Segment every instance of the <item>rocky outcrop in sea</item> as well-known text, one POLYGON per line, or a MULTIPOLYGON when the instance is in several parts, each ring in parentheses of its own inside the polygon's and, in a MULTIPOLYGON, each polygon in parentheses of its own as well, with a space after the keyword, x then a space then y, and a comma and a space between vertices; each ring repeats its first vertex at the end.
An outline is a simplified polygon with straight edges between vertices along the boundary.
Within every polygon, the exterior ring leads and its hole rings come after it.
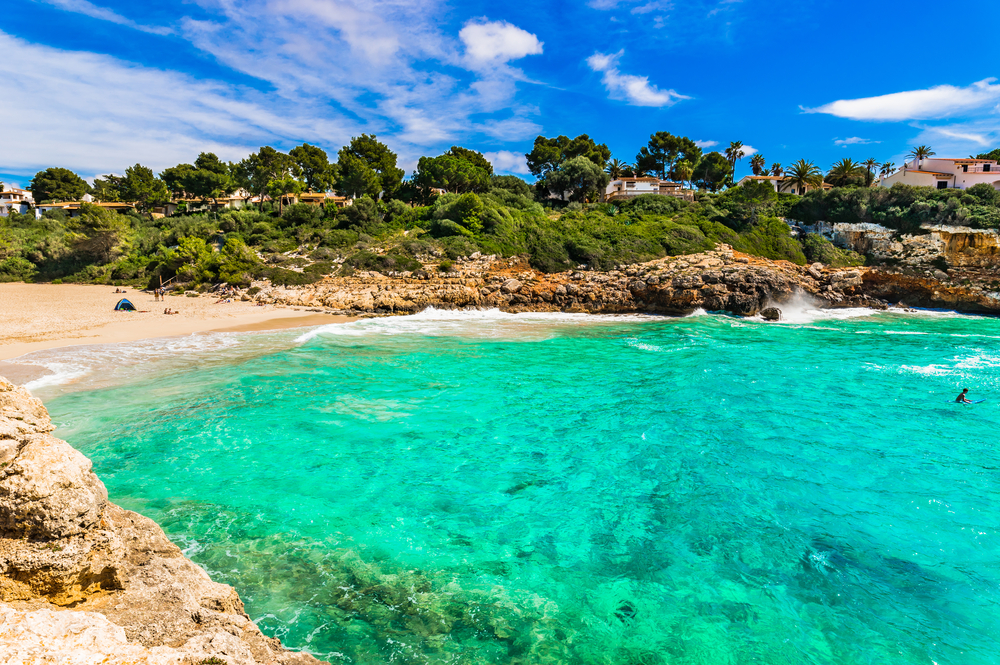
POLYGON ((235 665, 315 665, 321 662, 311 656, 286 650, 277 639, 265 637, 245 613, 242 601, 232 587, 212 581, 206 572, 186 558, 153 521, 109 502, 106 490, 85 456, 51 434, 54 427, 42 402, 0 377, 0 663, 120 664, 197 665, 204 663, 235 665))
POLYGON ((476 255, 455 262, 451 270, 442 271, 428 264, 418 271, 397 273, 362 272, 349 276, 331 276, 316 284, 299 287, 276 287, 261 281, 253 298, 260 302, 351 314, 406 314, 428 308, 498 308, 508 312, 542 311, 584 312, 597 314, 641 312, 683 316, 699 309, 755 316, 766 308, 805 294, 819 307, 868 307, 882 309, 897 303, 912 306, 950 308, 983 313, 1000 313, 1000 299, 978 287, 938 284, 936 288, 908 276, 869 268, 832 269, 819 263, 807 266, 743 255, 722 244, 714 250, 698 254, 664 258, 605 272, 576 270, 547 275, 533 270, 523 259, 476 255))

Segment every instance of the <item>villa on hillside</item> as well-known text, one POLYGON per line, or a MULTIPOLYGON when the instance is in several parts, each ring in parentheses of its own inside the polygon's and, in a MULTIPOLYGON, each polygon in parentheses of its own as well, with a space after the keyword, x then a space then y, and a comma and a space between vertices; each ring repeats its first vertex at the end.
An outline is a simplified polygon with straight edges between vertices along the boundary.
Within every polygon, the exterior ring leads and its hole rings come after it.
POLYGON ((307 192, 299 194, 290 194, 282 197, 282 205, 291 205, 297 203, 304 203, 317 206, 322 206, 331 201, 338 208, 345 208, 352 205, 353 201, 350 197, 340 196, 334 193, 328 192, 307 192))
POLYGON ((879 184, 884 187, 890 187, 897 182, 915 186, 934 187, 938 189, 966 189, 978 184, 987 184, 1000 191, 1000 166, 996 160, 969 158, 941 158, 929 157, 919 160, 915 159, 906 163, 896 172, 880 179, 879 184))
POLYGON ((105 202, 95 201, 92 196, 88 194, 82 197, 81 201, 60 202, 40 204, 36 206, 36 216, 39 217, 46 212, 54 210, 61 210, 67 213, 70 218, 77 217, 81 214, 81 207, 83 203, 86 203, 119 213, 124 214, 129 212, 135 209, 135 205, 131 203, 113 202, 105 202))
POLYGON ((33 198, 30 191, 18 188, 5 186, 0 193, 0 217, 6 217, 13 211, 23 214, 27 213, 31 208, 33 204, 33 198))
POLYGON ((690 201, 694 201, 694 192, 683 188, 682 183, 664 180, 656 177, 625 177, 610 181, 601 201, 611 202, 624 200, 646 194, 663 195, 675 197, 690 201))
MULTIPOLYGON (((762 175, 749 175, 742 178, 736 185, 742 185, 748 182, 769 182, 777 193, 787 193, 797 195, 802 195, 817 188, 810 185, 799 187, 793 184, 788 176, 762 175)), ((825 181, 822 185, 822 189, 831 189, 834 187, 825 181)))

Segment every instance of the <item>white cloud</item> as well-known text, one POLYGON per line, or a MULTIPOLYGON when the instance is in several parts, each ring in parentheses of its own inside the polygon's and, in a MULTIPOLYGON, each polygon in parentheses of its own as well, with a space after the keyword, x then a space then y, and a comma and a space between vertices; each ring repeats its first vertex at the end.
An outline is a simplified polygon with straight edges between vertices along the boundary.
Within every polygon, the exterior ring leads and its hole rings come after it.
POLYGON ((594 71, 603 73, 602 80, 611 98, 627 101, 630 105, 639 106, 659 107, 670 106, 681 100, 690 98, 679 94, 673 90, 662 90, 649 83, 648 77, 639 76, 621 73, 617 68, 617 61, 624 51, 613 54, 595 53, 587 59, 588 66, 594 71))
POLYGON ((630 11, 631 14, 638 15, 643 15, 655 11, 664 9, 664 4, 654 1, 632 8, 630 11))
POLYGON ((843 139, 835 139, 833 144, 844 147, 850 145, 864 145, 882 143, 880 141, 859 137, 850 137, 843 139))
MULTIPOLYGON (((32 45, 0 32, 0 70, 8 87, 32 92, 0 97, 0 112, 7 140, 1 162, 9 170, 61 164, 89 174, 119 170, 139 160, 157 168, 193 159, 200 150, 212 150, 230 160, 266 143, 288 147, 305 140, 333 151, 361 132, 374 133, 400 154, 400 159, 413 161, 427 150, 485 135, 502 140, 527 140, 541 129, 531 118, 538 110, 517 102, 517 85, 524 75, 507 63, 543 48, 538 38, 508 23, 471 23, 464 28, 467 42, 440 29, 446 0, 198 0, 200 20, 179 16, 176 33, 225 66, 260 81, 259 89, 203 80, 177 72, 144 67, 108 56, 32 45)), ((58 6, 123 25, 135 26, 126 18, 83 0, 44 0, 58 6)))
POLYGON ((709 140, 699 140, 695 141, 695 145, 704 150, 704 149, 712 147, 718 145, 719 141, 709 140))
POLYGON ((328 143, 331 136, 349 136, 355 128, 327 118, 322 108, 295 104, 232 85, 195 79, 178 73, 124 63, 109 56, 64 50, 29 44, 0 31, 0 75, 12 87, 31 91, 31 95, 0 95, 0 117, 4 118, 5 139, 3 161, 5 169, 27 172, 50 166, 64 166, 89 175, 121 171, 138 160, 157 170, 194 159, 200 151, 213 151, 226 160, 240 159, 263 144, 292 136, 319 144, 328 143))
POLYGON ((501 174, 528 174, 530 173, 523 153, 503 150, 500 151, 483 153, 486 158, 493 166, 496 173, 501 174))
POLYGON ((467 56, 475 63, 504 63, 531 55, 537 55, 543 53, 543 44, 535 35, 504 21, 494 22, 471 22, 465 25, 459 33, 459 37, 465 47, 467 56))
POLYGON ((996 78, 988 78, 966 87, 942 85, 922 90, 907 91, 872 97, 837 101, 812 109, 803 108, 807 113, 822 113, 858 120, 869 120, 890 121, 932 119, 950 117, 996 104, 1000 99, 1000 84, 995 84, 996 78))
POLYGON ((749 145, 743 145, 741 149, 744 157, 748 157, 758 152, 757 149, 749 145))
POLYGON ((231 68, 271 83, 282 97, 320 99, 360 119, 369 131, 389 132, 414 146, 431 145, 458 139, 473 130, 472 115, 505 111, 521 117, 529 112, 515 101, 516 81, 524 77, 506 62, 543 47, 534 36, 506 23, 476 23, 465 27, 484 31, 488 44, 476 46, 475 59, 461 40, 441 33, 439 17, 448 9, 442 0, 211 0, 221 13, 209 21, 182 20, 187 38, 231 68), (433 70, 437 62, 473 71, 478 80, 464 83, 458 75, 433 70))
MULTIPOLYGON (((977 131, 959 127, 955 128, 951 127, 926 127, 927 132, 938 135, 942 137, 975 143, 981 146, 985 146, 990 145, 996 141, 991 136, 989 132, 978 132, 977 131)), ((997 132, 994 129, 992 136, 995 137, 997 132)))
POLYGON ((43 2, 64 10, 85 15, 97 19, 114 23, 152 34, 165 35, 173 32, 170 28, 162 26, 149 26, 140 24, 107 8, 98 6, 86 0, 42 0, 43 2))

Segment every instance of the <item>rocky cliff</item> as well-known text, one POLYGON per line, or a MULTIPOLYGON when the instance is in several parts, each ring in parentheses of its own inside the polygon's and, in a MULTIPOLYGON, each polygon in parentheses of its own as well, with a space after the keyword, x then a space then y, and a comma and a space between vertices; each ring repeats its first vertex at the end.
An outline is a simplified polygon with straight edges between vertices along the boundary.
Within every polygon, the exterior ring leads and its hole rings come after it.
POLYGON ((498 308, 508 311, 560 311, 602 313, 644 312, 683 315, 699 309, 754 315, 767 305, 803 292, 815 296, 819 303, 831 306, 862 306, 885 307, 885 303, 861 291, 863 270, 829 270, 819 265, 808 267, 743 255, 722 244, 715 250, 699 254, 665 258, 606 272, 574 271, 552 274, 538 273, 521 260, 478 256, 456 262, 453 270, 442 272, 429 265, 421 270, 396 274, 360 273, 347 277, 330 277, 315 285, 282 288, 263 283, 255 297, 262 302, 315 308, 348 313, 400 314, 420 311, 429 306, 441 308, 498 308))
POLYGON ((278 640, 264 636, 244 612, 242 602, 233 588, 213 582, 204 571, 184 556, 153 521, 110 503, 105 487, 92 471, 89 459, 50 433, 54 427, 43 405, 26 391, 0 377, 0 663, 131 664, 195 665, 207 662, 234 665, 316 665, 314 657, 285 650, 278 640))
POLYGON ((253 297, 262 302, 354 314, 399 314, 416 312, 431 306, 439 308, 497 308, 507 311, 559 311, 601 313, 643 312, 682 315, 700 309, 752 316, 795 295, 807 294, 821 307, 882 307, 904 300, 914 306, 962 308, 969 304, 968 311, 1000 313, 1000 301, 976 287, 915 284, 920 296, 906 301, 905 279, 876 279, 871 269, 831 269, 819 264, 805 266, 747 256, 722 245, 715 250, 699 254, 665 258, 606 272, 575 271, 553 274, 538 273, 522 260, 475 256, 455 263, 452 270, 443 272, 429 265, 420 270, 395 274, 361 273, 346 277, 330 277, 317 284, 301 287, 273 287, 265 282, 257 284, 259 291, 253 297))

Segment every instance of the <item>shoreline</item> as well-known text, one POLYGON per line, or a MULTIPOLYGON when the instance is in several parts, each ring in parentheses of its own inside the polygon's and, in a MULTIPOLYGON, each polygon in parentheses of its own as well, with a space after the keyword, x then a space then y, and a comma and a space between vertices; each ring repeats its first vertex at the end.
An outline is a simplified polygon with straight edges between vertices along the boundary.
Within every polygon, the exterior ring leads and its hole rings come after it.
POLYGON ((143 340, 176 337, 200 333, 226 333, 271 331, 356 321, 359 317, 330 314, 304 314, 294 309, 276 309, 258 314, 235 317, 230 325, 219 326, 219 320, 197 321, 177 320, 177 325, 165 326, 157 322, 157 332, 151 332, 147 321, 135 321, 118 326, 86 331, 93 334, 72 335, 34 342, 20 342, 0 344, 0 366, 27 354, 37 351, 68 347, 124 343, 143 340))
POLYGON ((235 300, 228 303, 217 303, 217 298, 173 296, 158 302, 148 293, 130 290, 122 294, 107 286, 0 283, 0 310, 5 313, 0 319, 0 374, 20 385, 50 374, 49 370, 38 365, 16 363, 18 358, 34 352, 80 346, 116 344, 152 339, 171 338, 201 333, 236 333, 273 331, 355 321, 357 317, 322 312, 312 308, 273 305, 260 306, 255 303, 235 300), (114 312, 114 304, 123 297, 130 299, 141 312, 114 312), (179 315, 167 315, 162 313, 165 307, 181 310, 179 315))

